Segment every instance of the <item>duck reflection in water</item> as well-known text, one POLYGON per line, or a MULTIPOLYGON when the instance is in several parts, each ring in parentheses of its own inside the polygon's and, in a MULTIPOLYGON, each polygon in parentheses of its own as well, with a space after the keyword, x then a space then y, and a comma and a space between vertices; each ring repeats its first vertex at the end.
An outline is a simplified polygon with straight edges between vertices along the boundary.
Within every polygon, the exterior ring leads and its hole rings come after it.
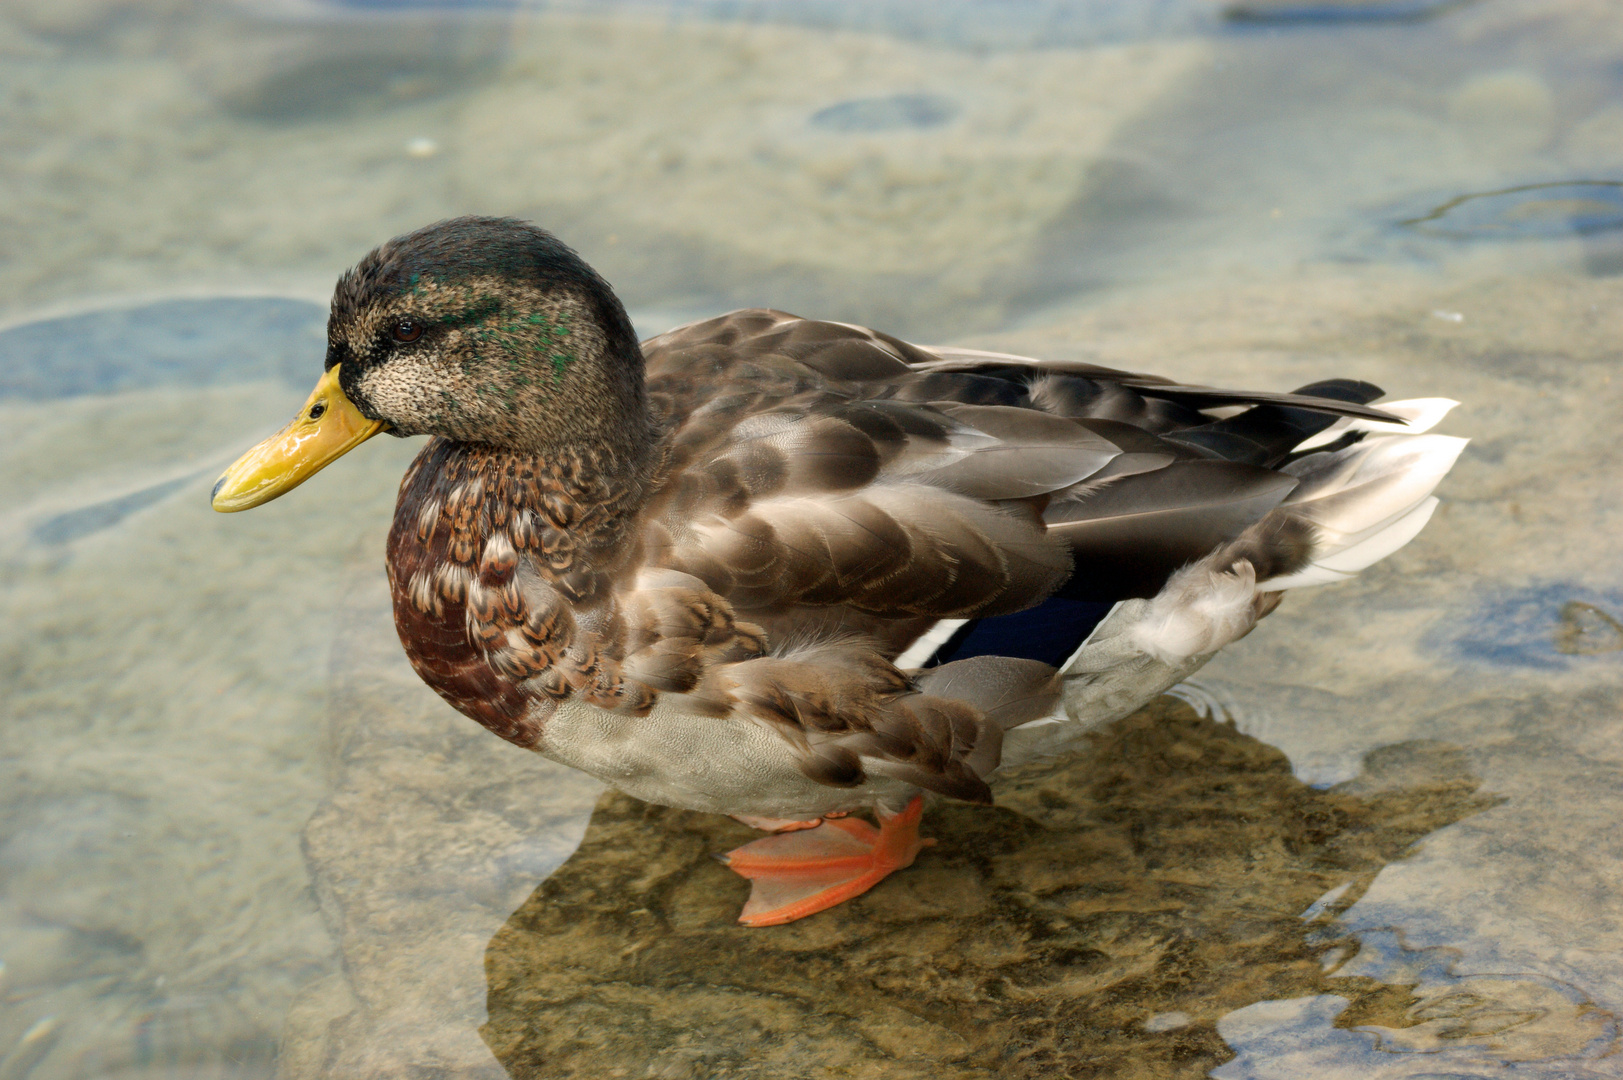
POLYGON ((724 918, 744 886, 710 856, 748 834, 726 818, 648 805, 614 792, 602 797, 580 850, 516 911, 488 945, 488 1044, 513 1077, 726 1075, 747 1065, 750 1076, 875 1075, 906 1077, 1199 1076, 1235 1056, 1218 1033, 1218 1019, 1255 1002, 1334 992, 1354 999, 1353 1018, 1390 1014, 1405 990, 1369 979, 1334 979, 1360 946, 1334 919, 1362 896, 1382 869, 1438 829, 1494 805, 1452 745, 1415 741, 1373 751, 1356 779, 1322 791, 1296 780, 1283 753, 1168 697, 1090 737, 1079 751, 998 776, 995 809, 941 801, 926 814, 942 842, 865 896, 771 935, 752 934, 724 918))

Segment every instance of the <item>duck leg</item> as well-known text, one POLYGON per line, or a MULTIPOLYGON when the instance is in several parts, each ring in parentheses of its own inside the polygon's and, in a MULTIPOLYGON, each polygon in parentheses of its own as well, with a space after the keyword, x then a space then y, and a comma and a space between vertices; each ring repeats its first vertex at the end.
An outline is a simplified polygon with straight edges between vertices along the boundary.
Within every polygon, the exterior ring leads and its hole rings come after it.
POLYGON ((832 812, 821 817, 806 820, 777 818, 738 814, 729 815, 735 820, 747 826, 767 833, 782 833, 815 828, 827 819, 846 817, 846 812, 832 812))
POLYGON ((784 832, 758 839, 718 858, 752 883, 752 889, 738 922, 751 927, 779 925, 822 911, 865 892, 894 871, 910 865, 922 849, 935 841, 918 837, 918 828, 922 813, 922 796, 915 796, 899 815, 878 810, 879 828, 855 817, 827 820, 813 828, 784 832))

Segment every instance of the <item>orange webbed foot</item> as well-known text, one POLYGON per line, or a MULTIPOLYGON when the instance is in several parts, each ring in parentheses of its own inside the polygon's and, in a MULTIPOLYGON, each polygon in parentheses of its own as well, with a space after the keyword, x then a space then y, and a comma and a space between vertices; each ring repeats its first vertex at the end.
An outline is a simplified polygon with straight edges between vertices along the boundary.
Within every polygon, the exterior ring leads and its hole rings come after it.
POLYGON ((918 828, 922 813, 922 796, 915 796, 904 811, 895 815, 879 812, 879 828, 855 817, 826 820, 815 827, 777 833, 742 846, 719 858, 729 867, 752 882, 752 889, 738 922, 751 927, 779 925, 822 911, 863 893, 894 871, 911 865, 919 852, 935 840, 919 838, 918 828))

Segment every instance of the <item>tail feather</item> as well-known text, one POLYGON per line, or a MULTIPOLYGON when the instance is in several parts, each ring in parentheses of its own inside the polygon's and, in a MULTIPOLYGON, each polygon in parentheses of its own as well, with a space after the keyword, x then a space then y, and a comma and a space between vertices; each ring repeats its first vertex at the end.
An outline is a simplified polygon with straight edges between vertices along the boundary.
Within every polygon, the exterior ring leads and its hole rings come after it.
POLYGON ((1029 719, 1005 730, 1001 750, 1004 767, 1071 748, 1082 733, 1126 715, 1194 672, 1220 648, 1244 635, 1280 602, 1282 589, 1341 581, 1401 548, 1422 530, 1439 503, 1432 493, 1467 444, 1467 439, 1401 432, 1430 427, 1455 404, 1444 398, 1384 406, 1411 422, 1414 428, 1355 420, 1329 433, 1330 442, 1360 440, 1338 449, 1308 452, 1281 469, 1297 481, 1295 488, 1241 533, 1176 570, 1153 596, 1120 600, 1061 668, 1064 711, 1029 719))
POLYGON ((1330 444, 1350 432, 1370 434, 1419 434, 1429 431, 1460 403, 1449 398, 1421 398, 1384 403, 1378 406, 1384 411, 1399 417, 1406 423, 1399 424, 1349 417, 1338 418, 1297 445, 1296 452, 1303 452, 1330 444))
POLYGON ((1389 435, 1370 438, 1334 453, 1310 454, 1286 467, 1301 483, 1273 513, 1293 517, 1312 526, 1315 541, 1307 563, 1287 574, 1259 582, 1259 590, 1272 591, 1342 580, 1400 549, 1424 527, 1438 503, 1432 492, 1454 464, 1468 440, 1440 435, 1389 435))
MULTIPOLYGON (((1164 434, 1164 439, 1225 460, 1273 468, 1319 433, 1333 426, 1345 426, 1353 420, 1318 411, 1263 403, 1230 417, 1187 429, 1164 434)), ((1348 379, 1330 379, 1299 388, 1292 393, 1306 397, 1365 404, 1380 397, 1384 391, 1372 384, 1348 379)), ((1363 420, 1368 424, 1378 424, 1382 427, 1402 429, 1405 425, 1363 420)))

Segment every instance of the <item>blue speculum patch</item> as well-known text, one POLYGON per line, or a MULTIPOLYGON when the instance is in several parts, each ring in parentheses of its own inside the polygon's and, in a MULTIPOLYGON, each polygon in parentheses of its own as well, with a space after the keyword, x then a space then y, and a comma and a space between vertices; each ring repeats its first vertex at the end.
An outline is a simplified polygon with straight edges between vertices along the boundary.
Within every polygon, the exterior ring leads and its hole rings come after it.
POLYGON ((982 655, 1008 656, 1036 660, 1058 667, 1065 662, 1113 607, 1111 602, 1082 601, 1055 597, 1025 611, 971 621, 941 647, 932 659, 931 666, 982 655))

